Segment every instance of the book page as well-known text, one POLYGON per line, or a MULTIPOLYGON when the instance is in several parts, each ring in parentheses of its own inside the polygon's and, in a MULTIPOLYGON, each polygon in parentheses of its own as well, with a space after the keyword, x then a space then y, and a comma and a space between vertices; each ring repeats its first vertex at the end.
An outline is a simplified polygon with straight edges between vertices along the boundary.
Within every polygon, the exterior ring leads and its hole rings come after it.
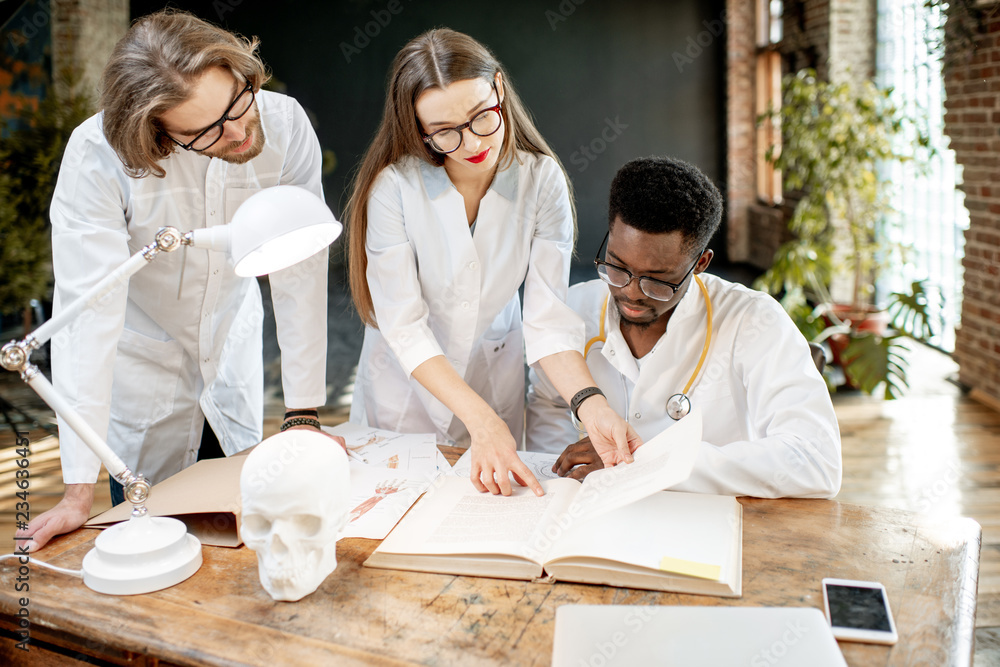
POLYGON ((733 543, 742 537, 738 502, 731 496, 662 491, 617 510, 575 522, 556 542, 549 553, 549 563, 572 557, 597 558, 634 565, 652 570, 717 581, 723 580, 732 569, 733 543))
POLYGON ((528 489, 515 486, 511 496, 497 496, 477 491, 469 479, 443 475, 435 481, 425 495, 377 549, 383 553, 428 555, 465 554, 500 554, 521 557, 541 563, 540 559, 531 557, 539 551, 534 546, 540 526, 546 525, 555 516, 564 513, 580 485, 574 480, 550 480, 543 483, 547 495, 537 497, 528 489))
POLYGON ((635 462, 591 472, 586 478, 568 511, 574 519, 592 518, 625 506, 685 480, 690 476, 700 447, 702 432, 702 414, 699 406, 694 406, 690 413, 676 424, 645 443, 634 453, 635 462))

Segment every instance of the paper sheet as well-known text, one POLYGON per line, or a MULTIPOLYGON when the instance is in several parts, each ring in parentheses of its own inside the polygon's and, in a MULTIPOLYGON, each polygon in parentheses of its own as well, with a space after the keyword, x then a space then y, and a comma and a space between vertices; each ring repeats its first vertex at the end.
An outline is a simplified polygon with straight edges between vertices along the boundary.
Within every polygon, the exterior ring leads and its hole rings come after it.
POLYGON ((433 478, 441 471, 449 470, 450 466, 437 447, 435 434, 402 434, 350 423, 345 423, 332 427, 322 427, 325 432, 343 437, 352 460, 366 465, 408 471, 409 476, 424 475, 428 480, 433 478))
POLYGON ((414 474, 408 471, 368 465, 352 460, 350 464, 351 487, 350 510, 347 524, 339 538, 352 537, 375 539, 383 539, 430 484, 432 480, 422 473, 414 474))

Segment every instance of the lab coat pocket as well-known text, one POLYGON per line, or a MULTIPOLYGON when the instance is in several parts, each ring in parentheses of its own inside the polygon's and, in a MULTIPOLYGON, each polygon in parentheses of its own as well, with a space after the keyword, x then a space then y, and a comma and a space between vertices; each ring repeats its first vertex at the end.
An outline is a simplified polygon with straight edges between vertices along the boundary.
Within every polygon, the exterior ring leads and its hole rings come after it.
POLYGON ((120 338, 115 362, 110 410, 113 420, 138 428, 146 428, 164 419, 173 412, 177 388, 183 364, 184 352, 182 346, 174 340, 159 340, 125 329, 120 338))
POLYGON ((515 431, 518 425, 523 423, 525 367, 523 345, 523 333, 519 327, 508 332, 500 339, 483 338, 482 343, 482 352, 486 360, 487 370, 487 386, 481 390, 481 395, 497 412, 500 417, 515 431))

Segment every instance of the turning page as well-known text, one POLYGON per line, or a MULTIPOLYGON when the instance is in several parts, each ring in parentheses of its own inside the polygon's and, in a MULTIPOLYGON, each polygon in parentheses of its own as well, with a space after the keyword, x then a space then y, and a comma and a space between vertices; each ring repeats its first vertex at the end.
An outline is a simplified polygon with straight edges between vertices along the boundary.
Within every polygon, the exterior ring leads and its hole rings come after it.
POLYGON ((664 489, 684 481, 690 476, 700 447, 702 432, 702 412, 696 405, 688 415, 672 426, 642 445, 635 453, 634 462, 592 472, 585 479, 568 513, 574 518, 594 518, 600 515, 631 504, 664 489))

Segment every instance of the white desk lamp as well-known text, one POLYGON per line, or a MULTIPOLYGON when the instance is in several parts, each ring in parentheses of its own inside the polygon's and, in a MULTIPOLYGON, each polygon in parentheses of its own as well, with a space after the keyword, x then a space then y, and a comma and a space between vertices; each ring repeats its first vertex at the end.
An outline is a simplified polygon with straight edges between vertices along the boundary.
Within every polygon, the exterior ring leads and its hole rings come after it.
POLYGON ((339 236, 343 228, 326 204, 317 196, 299 187, 286 185, 265 189, 249 197, 237 210, 231 223, 183 233, 172 227, 160 228, 154 242, 136 253, 86 293, 21 341, 12 341, 0 348, 0 366, 20 373, 22 379, 73 429, 105 465, 110 475, 124 486, 125 497, 133 506, 131 519, 103 531, 83 561, 84 583, 96 592, 124 595, 151 592, 177 584, 194 574, 203 562, 199 539, 187 533, 184 523, 174 518, 149 516, 145 504, 151 485, 141 474, 135 475, 30 361, 30 354, 106 295, 120 287, 161 252, 171 252, 185 245, 228 253, 233 260, 236 274, 245 277, 263 275, 287 268, 323 250, 339 236))

